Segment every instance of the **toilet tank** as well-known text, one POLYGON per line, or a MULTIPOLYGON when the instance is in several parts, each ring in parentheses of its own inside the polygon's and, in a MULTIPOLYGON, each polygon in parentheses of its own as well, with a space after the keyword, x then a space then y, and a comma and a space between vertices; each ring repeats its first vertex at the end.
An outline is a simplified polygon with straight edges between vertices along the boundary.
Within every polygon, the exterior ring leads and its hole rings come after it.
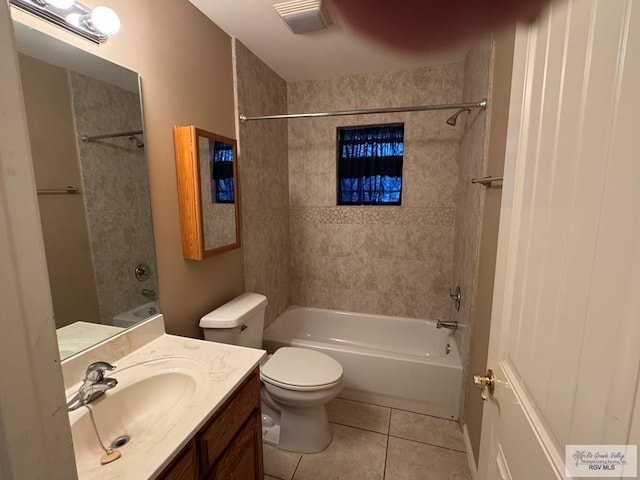
POLYGON ((256 348, 262 348, 262 340, 267 299, 264 295, 247 292, 203 316, 200 321, 200 326, 204 331, 205 340, 256 348))

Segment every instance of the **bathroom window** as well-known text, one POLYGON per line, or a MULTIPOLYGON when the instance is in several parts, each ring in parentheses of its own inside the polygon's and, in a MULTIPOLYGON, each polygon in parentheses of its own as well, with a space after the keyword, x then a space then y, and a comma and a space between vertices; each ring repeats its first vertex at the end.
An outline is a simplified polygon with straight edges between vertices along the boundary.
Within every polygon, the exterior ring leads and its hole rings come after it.
POLYGON ((385 125, 358 127, 344 127, 338 128, 337 181, 337 205, 401 205, 403 156, 404 150, 404 124, 387 124, 385 125))
POLYGON ((211 140, 209 151, 210 153, 212 193, 212 203, 234 203, 234 189, 233 166, 233 148, 231 144, 211 140))

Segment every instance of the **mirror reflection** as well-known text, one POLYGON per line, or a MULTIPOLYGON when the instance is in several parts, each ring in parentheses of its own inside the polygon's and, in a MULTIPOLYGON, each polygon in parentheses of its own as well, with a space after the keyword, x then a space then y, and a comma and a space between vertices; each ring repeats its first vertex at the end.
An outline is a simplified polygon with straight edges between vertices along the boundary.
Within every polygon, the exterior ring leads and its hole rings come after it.
POLYGON ((240 247, 241 243, 240 232, 237 172, 237 144, 235 140, 196 127, 192 125, 174 127, 177 182, 183 252, 183 258, 191 260, 199 260, 240 247))
POLYGON ((137 74, 14 22, 20 69, 45 248, 61 357, 65 358, 159 312, 157 281, 139 88, 137 74))
POLYGON ((232 144, 220 140, 198 135, 199 165, 201 182, 201 196, 203 215, 204 245, 205 251, 236 243, 236 225, 234 175, 234 148, 232 144))

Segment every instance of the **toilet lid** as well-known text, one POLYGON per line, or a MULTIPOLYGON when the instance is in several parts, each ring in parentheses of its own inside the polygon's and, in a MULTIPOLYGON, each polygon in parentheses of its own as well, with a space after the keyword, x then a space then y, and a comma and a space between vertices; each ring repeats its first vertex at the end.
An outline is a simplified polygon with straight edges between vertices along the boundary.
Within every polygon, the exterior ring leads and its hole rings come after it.
POLYGON ((262 367, 261 375, 265 381, 271 380, 277 383, 294 387, 312 387, 333 384, 339 381, 343 374, 343 369, 341 364, 327 355, 313 350, 291 347, 282 347, 276 351, 262 367))

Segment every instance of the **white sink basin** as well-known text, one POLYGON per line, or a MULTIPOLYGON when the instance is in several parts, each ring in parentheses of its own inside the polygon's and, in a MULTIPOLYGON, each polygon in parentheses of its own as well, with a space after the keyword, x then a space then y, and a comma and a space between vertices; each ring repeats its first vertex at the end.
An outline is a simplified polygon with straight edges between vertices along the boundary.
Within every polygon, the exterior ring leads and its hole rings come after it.
MULTIPOLYGON (((164 357, 110 372, 108 376, 118 379, 118 385, 90 404, 99 434, 106 447, 119 437, 127 436, 131 439, 119 449, 123 458, 130 454, 140 455, 141 451, 152 449, 159 436, 165 436, 186 411, 199 392, 198 385, 207 382, 208 366, 196 360, 179 357, 164 357)), ((93 471, 101 469, 100 459, 104 452, 97 439, 87 408, 82 407, 69 413, 77 467, 80 478, 93 471)), ((68 398, 74 394, 75 390, 68 390, 68 398)), ((122 458, 115 462, 123 462, 122 458)))

